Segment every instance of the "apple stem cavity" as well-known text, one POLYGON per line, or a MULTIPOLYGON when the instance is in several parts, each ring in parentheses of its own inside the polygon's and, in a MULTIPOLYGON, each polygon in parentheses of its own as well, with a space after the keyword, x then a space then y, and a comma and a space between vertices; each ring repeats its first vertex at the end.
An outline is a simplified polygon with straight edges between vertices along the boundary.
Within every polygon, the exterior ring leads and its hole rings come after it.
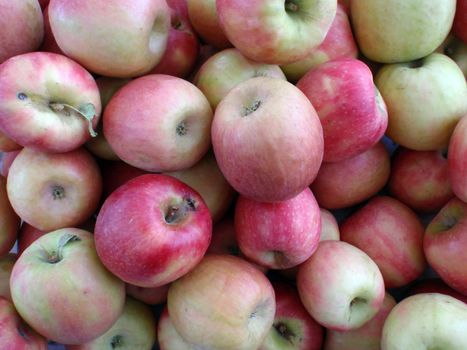
POLYGON ((54 185, 52 188, 52 195, 54 200, 60 199, 64 198, 65 194, 65 191, 63 187, 59 185, 54 185))
POLYGON ((261 101, 257 100, 258 101, 254 101, 250 106, 244 107, 244 117, 249 115, 254 112, 260 107, 261 103, 261 101))
POLYGON ((182 136, 183 136, 187 135, 188 131, 188 129, 186 125, 185 121, 181 121, 176 127, 176 131, 177 135, 182 136))
POLYGON ((443 224, 446 228, 448 230, 454 227, 457 223, 457 218, 453 216, 447 216, 443 218, 443 224))
POLYGON ((285 2, 285 10, 288 12, 297 12, 299 10, 299 6, 295 2, 288 0, 286 1, 285 2))
POLYGON ((176 224, 183 220, 186 216, 188 212, 196 210, 196 201, 189 197, 185 197, 180 205, 170 205, 167 210, 165 214, 165 219, 166 223, 171 224, 176 224))
POLYGON ((65 112, 68 116, 74 113, 86 119, 88 123, 88 128, 89 132, 92 137, 96 137, 97 133, 93 128, 92 122, 95 116, 95 108, 92 103, 88 103, 82 104, 78 109, 70 105, 65 103, 55 102, 50 102, 49 107, 55 112, 65 112))
POLYGON ((284 322, 275 322, 273 326, 276 331, 280 334, 280 336, 287 340, 289 343, 293 344, 293 338, 296 336, 284 322))
POLYGON ((114 349, 118 348, 122 346, 124 342, 123 341, 123 337, 120 335, 114 335, 116 336, 112 337, 111 342, 110 344, 112 349, 114 349))
POLYGON ((66 233, 66 234, 62 235, 59 240, 57 249, 58 250, 50 252, 45 251, 46 257, 46 261, 51 264, 55 264, 59 262, 63 259, 63 250, 65 246, 72 242, 80 241, 81 239, 76 235, 66 233))

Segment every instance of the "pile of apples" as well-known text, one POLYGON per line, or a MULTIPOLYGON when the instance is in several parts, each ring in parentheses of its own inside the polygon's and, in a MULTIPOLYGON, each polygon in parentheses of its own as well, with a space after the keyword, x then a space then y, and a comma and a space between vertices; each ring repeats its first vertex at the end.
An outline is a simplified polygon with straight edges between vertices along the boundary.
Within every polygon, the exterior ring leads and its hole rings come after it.
POLYGON ((0 0, 0 150, 2 155, 0 185, 0 350, 48 349, 275 350, 466 350, 467 344, 467 0, 0 0))

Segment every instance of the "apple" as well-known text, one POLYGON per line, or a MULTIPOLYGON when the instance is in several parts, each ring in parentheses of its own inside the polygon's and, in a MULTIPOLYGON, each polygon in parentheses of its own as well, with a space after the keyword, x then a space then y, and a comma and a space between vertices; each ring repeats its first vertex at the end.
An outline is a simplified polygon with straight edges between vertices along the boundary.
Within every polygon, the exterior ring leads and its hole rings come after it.
POLYGON ((289 81, 296 82, 310 70, 315 68, 321 64, 335 59, 348 58, 357 58, 358 54, 358 49, 353 36, 352 30, 348 16, 348 11, 345 6, 339 0, 336 15, 327 33, 323 42, 317 47, 312 50, 304 59, 288 64, 282 65, 281 68, 289 81))
POLYGON ((336 218, 332 212, 324 208, 320 208, 321 226, 320 241, 329 240, 340 240, 340 234, 339 225, 336 218))
POLYGON ((274 289, 265 275, 255 267, 238 257, 227 255, 206 255, 202 261, 191 271, 174 282, 170 286, 167 300, 168 312, 175 328, 183 339, 197 348, 236 350, 240 349, 251 350, 258 349, 273 324, 276 307, 274 289))
POLYGON ((51 0, 49 4, 49 19, 53 34, 59 47, 66 55, 75 60, 92 72, 109 77, 134 77, 146 73, 159 62, 166 48, 170 23, 170 10, 165 0, 144 0, 133 3, 123 0, 111 0, 103 2, 96 0, 51 0))
POLYGON ((0 323, 1 327, 0 338, 0 343, 5 350, 47 350, 47 340, 32 329, 24 322, 18 314, 12 302, 1 297, 0 298, 0 323))
POLYGON ((310 187, 314 194, 320 206, 329 209, 337 209, 350 207, 368 199, 377 193, 384 187, 388 180, 390 175, 390 158, 389 153, 381 142, 379 142, 368 150, 360 154, 349 159, 338 162, 327 163, 323 163, 319 170, 318 174, 310 187))
POLYGON ((430 54, 439 46, 449 33, 452 25, 456 9, 456 0, 448 0, 435 2, 422 0, 394 0, 390 2, 383 0, 361 0, 357 1, 350 1, 351 18, 355 36, 360 50, 365 56, 374 61, 386 63, 406 62, 422 58, 430 54))
POLYGON ((464 267, 467 262, 467 258, 465 254, 465 250, 467 246, 467 204, 454 196, 429 223, 426 228, 423 243, 425 255, 429 264, 450 287, 467 296, 467 272, 464 267))
POLYGON ((48 4, 43 10, 44 32, 44 38, 40 47, 40 51, 44 51, 49 52, 65 55, 58 45, 53 34, 49 19, 48 4))
POLYGON ((452 189, 456 196, 465 202, 467 202, 467 113, 457 124, 452 134, 449 145, 448 152, 448 163, 449 177, 452 189))
POLYGON ((194 85, 183 79, 161 74, 151 74, 133 80, 118 90, 112 97, 105 109, 103 120, 104 135, 117 156, 129 164, 147 171, 156 172, 174 171, 189 168, 198 162, 207 152, 210 146, 210 131, 212 119, 212 111, 208 101, 201 91, 194 85))
POLYGON ((455 34, 466 44, 467 44, 467 1, 465 0, 457 0, 456 7, 456 11, 455 15, 452 29, 455 34))
POLYGON ((104 200, 114 191, 119 187, 128 181, 141 175, 149 174, 147 172, 138 168, 136 168, 122 161, 105 161, 100 163, 101 172, 103 180, 103 194, 102 196, 104 200))
POLYGON ((259 349, 260 350, 281 350, 285 349, 304 350, 320 350, 323 343, 323 328, 309 314, 300 301, 296 288, 288 284, 278 282, 273 284, 276 300, 276 312, 273 325, 259 349))
POLYGON ((348 331, 327 330, 326 334, 325 342, 323 350, 380 350, 380 345, 384 323, 389 313, 394 307, 396 303, 395 299, 390 294, 386 293, 381 307, 375 316, 361 327, 357 329, 348 331))
POLYGON ((126 283, 126 293, 130 296, 137 300, 149 305, 154 305, 161 304, 166 302, 167 298, 168 291, 170 284, 167 284, 162 286, 151 288, 146 288, 133 285, 126 283))
POLYGON ((17 252, 20 256, 24 250, 40 237, 51 231, 46 231, 40 230, 32 226, 25 222, 24 221, 21 225, 18 235, 17 244, 17 252))
POLYGON ((384 298, 385 290, 383 278, 377 265, 367 254, 358 248, 345 241, 321 241, 316 251, 307 261, 300 265, 297 276, 297 286, 301 301, 312 317, 319 323, 329 329, 343 331, 357 329, 375 316, 381 307, 384 298))
POLYGON ((405 294, 407 296, 423 293, 436 293, 445 294, 453 297, 467 303, 467 295, 462 294, 456 291, 447 285, 442 279, 438 278, 423 278, 425 279, 420 279, 416 281, 410 287, 405 294))
POLYGON ((158 344, 160 350, 196 350, 200 348, 186 342, 179 334, 175 328, 170 318, 167 307, 164 307, 158 321, 157 332, 158 344))
POLYGON ((43 10, 46 8, 49 2, 49 0, 39 0, 40 5, 43 10))
POLYGON ((109 330, 95 339, 83 344, 77 345, 66 346, 66 350, 91 350, 114 349, 132 349, 151 350, 156 341, 156 321, 151 309, 146 305, 134 299, 127 297, 123 310, 119 317, 109 330))
POLYGON ((285 80, 263 77, 255 77, 239 84, 227 94, 216 108, 211 133, 213 148, 218 165, 227 180, 236 191, 248 198, 265 202, 283 201, 294 197, 304 190, 314 179, 321 165, 323 154, 323 134, 321 124, 314 108, 305 95, 295 86, 285 80))
POLYGON ((375 82, 381 93, 388 108, 389 120, 387 135, 397 143, 407 148, 420 151, 439 150, 447 147, 452 132, 460 118, 467 113, 467 89, 465 77, 457 64, 447 56, 439 53, 434 53, 417 61, 386 65, 381 68, 375 77, 375 82))
POLYGON ((256 62, 247 58, 238 50, 234 48, 230 48, 219 52, 208 58, 198 70, 194 79, 194 83, 205 95, 209 101, 214 110, 219 103, 233 87, 250 78, 261 76, 281 79, 286 80, 286 78, 279 66, 256 62))
POLYGON ((452 350, 467 349, 467 339, 465 335, 467 331, 467 304, 447 295, 435 293, 423 293, 406 298, 397 304, 390 312, 384 324, 381 342, 381 350, 424 350, 435 349, 452 350))
POLYGON ((87 220, 97 208, 102 190, 102 180, 98 166, 95 160, 83 147, 70 152, 53 154, 40 152, 29 148, 24 148, 16 157, 9 170, 7 181, 7 193, 12 206, 17 214, 27 223, 43 231, 49 231, 65 227, 75 226, 87 220))
POLYGON ((346 218, 340 226, 341 240, 356 246, 366 253, 378 266, 384 279, 386 288, 402 287, 418 278, 424 272, 426 265, 423 249, 424 226, 417 214, 404 204, 396 199, 386 196, 375 196, 359 209, 346 218))
POLYGON ((236 236, 240 250, 250 260, 262 266, 274 269, 284 269, 296 266, 308 259, 316 250, 320 239, 321 225, 320 210, 311 189, 307 188, 296 196, 288 200, 274 203, 267 203, 251 200, 241 195, 236 202, 235 211, 235 228, 236 236))
POLYGON ((0 173, 3 177, 7 178, 9 170, 10 167, 14 160, 21 150, 21 148, 18 150, 7 152, 2 152, 1 156, 0 173))
POLYGON ((9 282, 12 269, 17 259, 17 254, 11 252, 1 257, 0 258, 0 299, 3 298, 11 301, 11 295, 9 286, 9 282))
POLYGON ((93 235, 86 231, 74 228, 64 228, 49 233, 39 238, 20 255, 12 270, 10 281, 12 300, 19 314, 33 328, 48 339, 65 344, 81 344, 92 340, 106 332, 117 320, 123 309, 125 298, 124 283, 108 271, 101 263, 96 253, 93 235))
POLYGON ((2 39, 0 43, 0 64, 12 57, 21 54, 37 50, 41 44, 44 34, 44 28, 42 11, 38 0, 24 0, 20 1, 0 0, 0 25, 2 28, 2 39))
POLYGON ((358 59, 336 59, 322 64, 310 71, 298 81, 297 87, 303 91, 315 108, 323 127, 324 141, 324 162, 337 162, 356 156, 369 149, 382 138, 386 130, 388 122, 388 116, 386 106, 381 96, 373 82, 373 76, 368 66, 358 59))
POLYGON ((16 151, 22 148, 22 146, 18 144, 4 134, 5 133, 0 132, 0 151, 3 152, 9 152, 16 151))
POLYGON ((18 233, 21 221, 11 205, 7 192, 7 183, 6 179, 2 176, 0 176, 0 257, 6 255, 13 247, 17 238, 18 233))
POLYGON ((467 43, 463 41, 454 35, 449 35, 445 40, 438 48, 436 52, 442 53, 454 60, 461 69, 465 77, 467 77, 467 43))
POLYGON ((417 212, 426 213, 436 213, 454 196, 449 178, 448 161, 443 151, 415 151, 400 146, 393 155, 391 163, 391 173, 388 184, 388 188, 392 196, 393 196, 417 212))
POLYGON ((209 210, 201 196, 189 186, 172 177, 158 174, 146 174, 130 180, 113 192, 105 201, 98 214, 94 234, 97 252, 104 265, 113 273, 124 281, 142 287, 157 287, 168 283, 184 275, 200 262, 209 245, 212 231, 212 222, 209 210))
POLYGON ((71 151, 79 147, 95 134, 94 130, 100 117, 101 106, 98 88, 94 79, 83 67, 66 57, 58 54, 43 52, 32 52, 13 57, 3 63, 0 67, 0 130, 15 142, 23 146, 51 153, 71 151))
POLYGON ((256 61, 272 64, 286 64, 305 58, 312 50, 323 42, 337 12, 337 0, 326 0, 322 1, 306 0, 302 1, 296 0, 216 0, 216 6, 220 25, 230 42, 247 57, 256 61))

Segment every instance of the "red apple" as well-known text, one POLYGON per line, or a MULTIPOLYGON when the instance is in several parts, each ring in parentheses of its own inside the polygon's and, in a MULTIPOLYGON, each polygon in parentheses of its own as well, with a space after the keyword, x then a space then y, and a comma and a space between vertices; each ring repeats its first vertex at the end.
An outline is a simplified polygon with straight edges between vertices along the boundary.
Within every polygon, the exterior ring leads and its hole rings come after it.
POLYGON ((457 0, 456 7, 456 11, 454 19, 453 27, 452 28, 453 32, 467 44, 467 1, 465 0, 457 0))
POLYGON ((136 168, 122 161, 106 161, 101 163, 101 172, 103 180, 103 198, 104 200, 114 191, 119 187, 128 181, 141 175, 149 174, 147 172, 138 168, 136 168))
POLYGON ((467 202, 467 114, 457 124, 451 137, 448 150, 448 159, 449 177, 453 192, 459 198, 465 202, 467 202))
POLYGON ((18 254, 21 255, 24 250, 40 237, 41 237, 50 231, 46 231, 40 230, 32 226, 25 222, 24 221, 21 225, 18 235, 18 241, 17 239, 18 247, 18 254))
POLYGON ((50 25, 49 16, 49 10, 48 12, 49 7, 48 6, 43 9, 44 25, 44 38, 42 42, 42 44, 39 51, 43 51, 50 52, 65 55, 58 45, 56 41, 50 25))
POLYGON ((161 304, 166 302, 167 298, 168 291, 170 284, 167 284, 162 286, 151 288, 146 288, 133 285, 126 283, 126 293, 135 299, 145 303, 149 305, 154 305, 161 304))
POLYGON ((9 282, 11 274, 12 269, 17 259, 17 253, 8 253, 0 258, 0 299, 3 298, 11 301, 11 295, 10 291, 9 282))
POLYGON ((20 225, 21 220, 15 212, 12 207, 7 193, 7 182, 5 178, 0 175, 0 257, 6 255, 13 247, 17 238, 18 232, 20 225))
POLYGON ((426 279, 421 279, 417 280, 414 284, 412 284, 405 294, 407 296, 424 293, 436 293, 445 294, 453 297, 467 303, 467 295, 462 294, 453 289, 446 284, 442 279, 438 278, 430 278, 426 279))

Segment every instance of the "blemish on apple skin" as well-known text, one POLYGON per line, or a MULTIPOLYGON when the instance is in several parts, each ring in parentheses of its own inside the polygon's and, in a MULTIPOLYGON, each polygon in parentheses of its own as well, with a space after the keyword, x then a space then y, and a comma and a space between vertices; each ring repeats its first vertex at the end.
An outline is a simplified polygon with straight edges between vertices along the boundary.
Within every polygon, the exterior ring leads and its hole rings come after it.
POLYGON ((29 97, 24 93, 21 92, 17 94, 17 97, 18 99, 23 101, 27 99, 29 97))

